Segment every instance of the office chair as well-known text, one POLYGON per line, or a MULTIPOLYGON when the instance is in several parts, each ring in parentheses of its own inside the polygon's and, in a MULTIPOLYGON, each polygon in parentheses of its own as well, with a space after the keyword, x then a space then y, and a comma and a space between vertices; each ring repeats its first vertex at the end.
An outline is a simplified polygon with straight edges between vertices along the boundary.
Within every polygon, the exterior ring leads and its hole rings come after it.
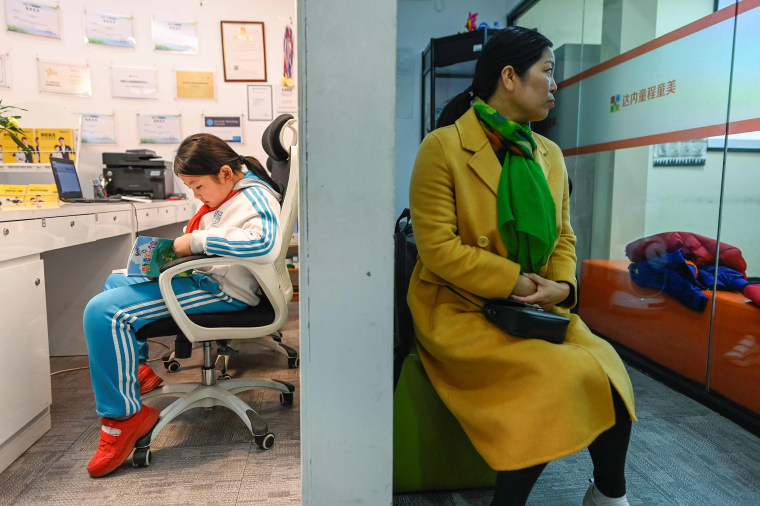
MULTIPOLYGON (((287 406, 292 405, 295 387, 287 382, 263 378, 238 378, 217 382, 217 374, 212 356, 212 343, 217 342, 223 355, 229 342, 262 341, 281 328, 287 320, 288 312, 287 304, 292 297, 292 286, 284 260, 289 242, 283 239, 277 260, 271 264, 257 264, 243 258, 201 255, 184 257, 165 265, 158 280, 160 290, 171 316, 146 325, 136 333, 137 339, 144 340, 149 338, 182 333, 190 343, 201 343, 203 348, 203 363, 200 383, 181 383, 167 384, 143 395, 143 400, 164 396, 179 397, 163 410, 154 429, 136 443, 132 461, 134 467, 146 467, 151 463, 150 443, 164 426, 186 410, 198 407, 224 406, 236 413, 252 434, 254 442, 262 449, 269 449, 274 445, 275 435, 269 432, 266 421, 235 394, 257 388, 273 389, 280 392, 280 404, 287 406), (186 270, 213 265, 242 265, 252 273, 259 283, 262 295, 260 304, 240 311, 191 315, 184 314, 171 286, 172 277, 186 270)), ((280 115, 265 131, 264 146, 270 156, 274 155, 278 178, 286 183, 280 214, 280 225, 284 238, 289 238, 295 225, 298 203, 298 158, 296 120, 290 115, 280 115), (292 133, 292 142, 285 148, 284 135, 287 131, 292 133)))
MULTIPOLYGON (((268 156, 266 165, 273 180, 280 184, 283 194, 282 217, 288 217, 281 221, 284 245, 275 263, 286 302, 290 302, 293 297, 293 287, 287 269, 285 261, 288 249, 288 245, 297 217, 297 205, 285 210, 286 199, 291 190, 289 186, 291 170, 291 152, 284 146, 289 144, 283 136, 290 131, 294 134, 293 143, 296 144, 295 127, 289 126, 294 120, 291 114, 281 114, 265 130, 262 136, 262 145, 268 156)), ((272 339, 232 340, 216 349, 217 357, 214 365, 219 366, 219 360, 223 361, 221 368, 221 379, 230 379, 227 369, 231 355, 245 349, 265 347, 286 356, 289 369, 299 367, 300 361, 296 350, 281 342, 282 335, 278 327, 268 336, 272 339)), ((175 340, 175 349, 161 357, 167 372, 177 372, 181 366, 179 359, 190 358, 193 349, 200 346, 199 340, 191 344, 180 331, 175 340)), ((294 196, 297 203, 297 192, 294 196)), ((169 331, 166 336, 174 333, 169 331)))
MULTIPOLYGON (((267 165, 273 180, 279 184, 287 196, 290 191, 291 176, 299 177, 291 168, 292 155, 284 146, 289 144, 283 137, 289 131, 293 133, 295 142, 295 128, 286 129, 290 121, 295 121, 290 114, 282 114, 269 125, 262 136, 262 145, 268 156, 267 165)), ((297 368, 301 364, 297 351, 281 342, 281 333, 278 329, 269 335, 272 339, 239 340, 233 339, 229 341, 228 346, 218 348, 217 364, 220 359, 224 361, 221 370, 222 378, 230 379, 227 369, 231 355, 243 350, 264 346, 287 356, 288 368, 297 368)), ((275 263, 282 287, 286 302, 291 302, 294 292, 293 287, 286 263, 288 244, 292 235, 297 217, 297 205, 285 210, 285 200, 283 200, 282 216, 289 220, 283 228, 283 240, 284 244, 275 263)), ((294 198, 297 204, 297 193, 294 198)))

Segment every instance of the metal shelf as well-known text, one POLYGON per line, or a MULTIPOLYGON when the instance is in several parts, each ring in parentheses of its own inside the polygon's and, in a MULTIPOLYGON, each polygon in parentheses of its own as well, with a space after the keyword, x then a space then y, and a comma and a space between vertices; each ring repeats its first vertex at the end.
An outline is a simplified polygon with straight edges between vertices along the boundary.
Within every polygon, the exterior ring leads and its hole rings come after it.
POLYGON ((452 97, 466 88, 467 84, 457 80, 470 80, 474 74, 476 60, 489 37, 493 36, 495 29, 482 29, 480 30, 438 38, 431 38, 430 42, 422 54, 422 91, 421 138, 433 130, 441 109, 452 97))

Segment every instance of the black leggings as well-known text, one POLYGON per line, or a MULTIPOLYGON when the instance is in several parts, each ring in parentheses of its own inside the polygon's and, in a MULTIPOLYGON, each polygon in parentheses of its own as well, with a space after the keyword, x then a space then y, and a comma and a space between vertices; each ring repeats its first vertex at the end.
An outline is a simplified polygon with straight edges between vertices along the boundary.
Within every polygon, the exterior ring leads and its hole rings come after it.
MULTIPOLYGON (((616 419, 616 424, 598 436, 588 448, 594 467, 593 475, 596 487, 605 495, 609 497, 620 497, 626 494, 626 486, 624 469, 631 428, 631 422, 629 414, 619 394, 612 387, 613 401, 616 419)), ((547 464, 543 463, 535 466, 519 470, 498 472, 492 506, 513 506, 524 505, 535 483, 547 464)))

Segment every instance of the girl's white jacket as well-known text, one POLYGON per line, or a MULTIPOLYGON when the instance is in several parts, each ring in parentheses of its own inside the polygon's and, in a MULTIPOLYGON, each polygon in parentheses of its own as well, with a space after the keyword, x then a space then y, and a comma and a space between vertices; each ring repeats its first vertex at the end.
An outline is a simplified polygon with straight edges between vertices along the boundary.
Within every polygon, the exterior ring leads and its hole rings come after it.
MULTIPOLYGON (((282 241, 282 234, 279 226, 280 204, 280 195, 266 184, 251 171, 247 171, 243 179, 236 184, 233 190, 243 189, 216 209, 207 213, 200 219, 200 229, 191 233, 191 249, 194 254, 204 253, 235 257, 243 257, 262 264, 272 263, 278 255, 282 241)), ((259 284, 248 270, 241 265, 204 268, 195 270, 210 275, 220 284, 221 288, 226 294, 251 306, 256 305, 261 301, 256 294, 259 284)))

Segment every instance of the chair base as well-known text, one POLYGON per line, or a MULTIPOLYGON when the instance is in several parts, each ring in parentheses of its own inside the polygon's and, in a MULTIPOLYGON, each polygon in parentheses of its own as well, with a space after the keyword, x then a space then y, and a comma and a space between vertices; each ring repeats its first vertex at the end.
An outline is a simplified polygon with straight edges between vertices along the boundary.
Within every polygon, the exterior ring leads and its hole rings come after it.
POLYGON ((281 392, 281 403, 285 405, 293 403, 288 401, 292 396, 295 388, 292 384, 264 378, 240 378, 227 380, 209 385, 193 383, 181 383, 164 385, 140 397, 145 401, 155 397, 172 396, 179 397, 162 411, 158 422, 150 434, 150 443, 163 427, 185 411, 198 407, 209 408, 217 406, 222 406, 234 411, 244 423, 254 437, 267 434, 268 428, 264 419, 252 408, 234 394, 241 392, 261 388, 273 389, 281 392))
POLYGON ((280 392, 280 404, 287 406, 292 405, 295 388, 292 384, 282 381, 264 378, 238 378, 217 382, 218 371, 213 367, 210 342, 204 342, 204 364, 202 368, 202 383, 189 382, 185 383, 166 384, 141 396, 142 401, 157 397, 170 396, 178 398, 163 410, 155 427, 147 434, 137 441, 132 459, 134 467, 147 467, 150 463, 150 446, 155 436, 169 423, 182 413, 190 409, 202 407, 207 408, 222 406, 232 410, 243 421, 253 437, 254 442, 263 449, 270 449, 274 443, 274 435, 268 431, 267 423, 255 410, 234 394, 254 389, 272 389, 280 392))

